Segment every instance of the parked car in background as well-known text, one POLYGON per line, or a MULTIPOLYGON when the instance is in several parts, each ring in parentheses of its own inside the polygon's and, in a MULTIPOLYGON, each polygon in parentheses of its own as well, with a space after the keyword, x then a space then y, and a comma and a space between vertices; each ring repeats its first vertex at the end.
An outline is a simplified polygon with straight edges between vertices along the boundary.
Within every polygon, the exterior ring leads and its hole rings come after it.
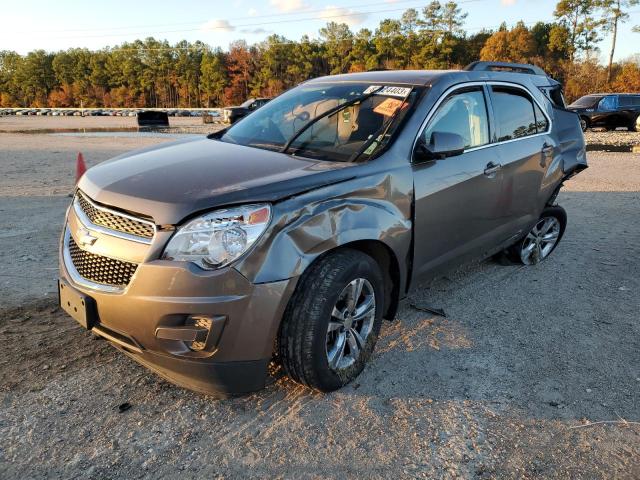
POLYGON ((640 94, 627 93, 611 94, 602 93, 584 96, 572 103, 567 108, 579 114, 582 130, 585 131, 589 128, 596 127, 603 127, 609 130, 614 130, 621 127, 626 128, 632 131, 640 131, 640 94))
POLYGON ((228 395, 248 392, 264 387, 270 361, 275 357, 294 380, 321 391, 332 391, 357 378, 372 354, 384 318, 393 321, 400 301, 412 287, 465 262, 504 252, 513 260, 531 266, 546 259, 562 239, 568 216, 555 200, 564 181, 586 168, 585 144, 577 115, 565 109, 560 85, 535 66, 479 62, 462 71, 385 71, 348 74, 310 80, 285 93, 235 125, 211 135, 143 149, 94 166, 81 179, 66 218, 60 246, 60 299, 62 308, 87 329, 108 340, 126 354, 172 381, 198 391, 228 395))
POLYGON ((239 106, 231 107, 226 107, 222 109, 222 119, 223 123, 232 124, 254 111, 263 106, 271 100, 271 98, 258 98, 256 99, 252 98, 247 100, 239 106))

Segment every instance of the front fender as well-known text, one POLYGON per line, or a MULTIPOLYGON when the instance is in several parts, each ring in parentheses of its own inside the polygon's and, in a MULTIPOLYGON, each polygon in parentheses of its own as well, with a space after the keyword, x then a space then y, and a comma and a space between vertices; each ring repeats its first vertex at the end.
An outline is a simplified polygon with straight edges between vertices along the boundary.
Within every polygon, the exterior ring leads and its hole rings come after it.
MULTIPOLYGON (((277 281, 298 276, 319 256, 333 249, 358 241, 378 241, 386 245, 393 253, 398 261, 401 279, 406 279, 408 256, 410 252, 412 232, 410 193, 394 184, 399 181, 396 175, 378 179, 374 186, 344 194, 345 184, 334 185, 287 200, 274 205, 272 224, 260 243, 250 255, 236 266, 237 270, 255 284, 277 281)), ((353 183, 359 183, 363 179, 357 179, 353 183)))

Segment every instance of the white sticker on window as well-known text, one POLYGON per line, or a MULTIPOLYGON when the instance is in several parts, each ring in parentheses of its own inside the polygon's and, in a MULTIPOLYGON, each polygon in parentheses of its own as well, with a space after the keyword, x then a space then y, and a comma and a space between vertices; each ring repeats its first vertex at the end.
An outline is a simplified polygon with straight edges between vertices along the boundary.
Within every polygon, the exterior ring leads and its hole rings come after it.
POLYGON ((378 89, 380 90, 375 92, 375 95, 380 95, 396 97, 400 98, 404 98, 408 96, 412 88, 407 87, 385 86, 382 89, 380 85, 372 85, 365 90, 362 94, 368 94, 378 89))

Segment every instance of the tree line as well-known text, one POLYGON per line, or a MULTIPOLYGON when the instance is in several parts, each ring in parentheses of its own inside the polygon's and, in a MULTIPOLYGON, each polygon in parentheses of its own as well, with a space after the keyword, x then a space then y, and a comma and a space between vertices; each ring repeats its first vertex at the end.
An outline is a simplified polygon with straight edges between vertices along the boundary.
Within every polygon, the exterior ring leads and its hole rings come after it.
POLYGON ((79 48, 56 52, 37 50, 24 55, 11 51, 0 51, 0 107, 76 107, 81 104, 87 107, 211 107, 240 103, 250 96, 273 96, 307 79, 324 75, 380 69, 438 69, 459 68, 478 59, 534 63, 565 84, 565 94, 569 100, 597 91, 640 91, 640 61, 639 57, 615 64, 613 60, 620 25, 629 19, 629 9, 639 4, 640 0, 559 0, 554 13, 555 21, 527 25, 522 22, 509 29, 504 23, 499 29, 470 33, 464 29, 467 14, 454 2, 433 1, 423 8, 406 10, 399 19, 384 19, 374 31, 364 28, 354 33, 347 24, 330 22, 319 31, 319 41, 304 36, 296 42, 279 35, 271 35, 265 41, 250 45, 241 40, 231 43, 227 52, 204 43, 182 41, 172 45, 166 41, 149 38, 95 51, 79 48), (597 61, 599 43, 608 34, 613 40, 606 66, 597 61))

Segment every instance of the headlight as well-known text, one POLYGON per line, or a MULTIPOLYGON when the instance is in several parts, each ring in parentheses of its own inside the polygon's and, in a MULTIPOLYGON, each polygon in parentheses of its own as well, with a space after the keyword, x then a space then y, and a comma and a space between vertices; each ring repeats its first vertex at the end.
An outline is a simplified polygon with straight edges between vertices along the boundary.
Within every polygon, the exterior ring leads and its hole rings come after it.
POLYGON ((269 205, 263 204, 256 204, 214 211, 190 221, 178 229, 177 233, 172 237, 164 251, 163 259, 179 261, 190 261, 205 269, 216 269, 229 264, 247 252, 265 231, 269 223, 271 215, 271 209, 269 205))

